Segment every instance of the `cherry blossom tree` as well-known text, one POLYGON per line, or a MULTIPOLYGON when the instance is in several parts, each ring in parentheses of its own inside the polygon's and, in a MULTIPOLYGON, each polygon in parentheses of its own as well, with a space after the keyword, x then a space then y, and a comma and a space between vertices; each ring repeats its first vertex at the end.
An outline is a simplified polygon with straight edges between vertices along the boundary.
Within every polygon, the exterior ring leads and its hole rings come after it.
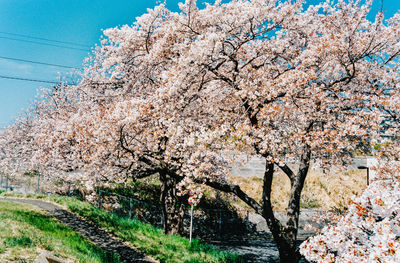
MULTIPOLYGON (((216 151, 222 148, 237 147, 266 158, 267 162, 264 180, 264 191, 261 204, 249 197, 236 185, 230 184, 222 178, 202 177, 191 178, 196 182, 204 183, 217 189, 235 194, 265 218, 278 245, 282 262, 291 262, 300 255, 296 252, 296 242, 301 193, 311 160, 326 164, 330 162, 340 163, 350 157, 355 150, 369 151, 369 144, 384 118, 382 112, 377 109, 384 90, 389 91, 397 85, 395 68, 399 40, 398 15, 384 23, 382 13, 378 15, 373 23, 366 19, 371 2, 362 5, 359 1, 346 3, 341 1, 334 5, 329 2, 303 10, 301 2, 277 4, 272 1, 237 1, 225 4, 207 5, 205 9, 199 10, 191 0, 181 6, 181 14, 172 14, 164 10, 160 16, 162 24, 152 22, 142 44, 143 53, 133 53, 139 56, 167 59, 157 91, 162 99, 163 116, 173 116, 173 123, 208 122, 211 129, 206 131, 218 131, 227 140, 209 140, 207 144, 216 151), (292 189, 287 211, 288 222, 282 223, 275 218, 270 200, 272 181, 275 167, 279 168, 290 178, 292 189), (289 156, 299 159, 298 172, 293 171, 284 160, 289 156), (190 105, 198 105, 196 109, 190 105)), ((109 30, 107 34, 121 44, 121 37, 129 38, 137 32, 137 28, 124 27, 120 29, 109 30)), ((126 73, 126 63, 121 63, 121 56, 113 56, 114 76, 121 76, 126 73)), ((113 53, 125 48, 124 44, 114 46, 113 53)), ((198 140, 197 134, 192 132, 193 140, 198 140)))
POLYGON ((11 125, 1 130, 0 137, 0 166, 3 172, 8 171, 6 172, 14 173, 20 171, 27 170, 32 168, 31 157, 35 147, 31 147, 31 143, 33 139, 30 135, 30 131, 32 126, 31 121, 29 118, 29 115, 25 115, 24 118, 21 117, 16 120, 13 125, 11 125))
MULTIPOLYGON (((347 161, 356 150, 370 151, 370 141, 377 135, 385 115, 379 108, 382 96, 390 95, 397 84, 396 59, 399 52, 399 26, 398 15, 385 22, 382 14, 378 14, 373 22, 367 20, 371 2, 362 5, 360 1, 339 1, 335 4, 328 2, 302 10, 302 2, 277 4, 273 1, 236 1, 224 4, 218 2, 201 10, 196 7, 193 1, 186 1, 180 14, 173 14, 163 10, 163 23, 155 27, 154 22, 145 39, 143 56, 167 58, 171 63, 164 68, 158 91, 165 116, 173 116, 173 122, 200 123, 209 123, 209 131, 217 131, 223 136, 217 139, 201 140, 215 151, 230 148, 246 149, 249 153, 263 156, 267 161, 264 179, 264 190, 261 203, 249 197, 236 185, 228 183, 223 177, 186 177, 186 183, 192 181, 206 184, 219 190, 235 194, 265 218, 279 249, 281 262, 294 262, 300 257, 296 249, 296 242, 301 194, 311 161, 315 160, 323 165, 347 161), (275 167, 281 169, 290 179, 292 189, 287 211, 287 222, 280 222, 275 217, 270 199, 272 181, 275 167), (299 160, 297 172, 292 169, 285 161, 288 156, 299 160)), ((130 38, 138 29, 124 27, 107 31, 112 39, 122 36, 130 38)), ((113 60, 117 77, 126 71, 118 71, 121 60, 113 60)), ((198 134, 192 132, 193 139, 198 140, 198 134)), ((124 48, 123 43, 112 52, 124 48)))
MULTIPOLYGON (((139 101, 132 99, 115 100, 106 104, 80 101, 79 110, 69 118, 71 127, 63 126, 59 139, 62 142, 66 138, 64 133, 69 133, 74 141, 74 145, 67 148, 62 144, 62 148, 74 153, 75 161, 78 160, 78 166, 96 175, 96 179, 103 183, 124 181, 128 178, 135 180, 147 177, 158 173, 162 183, 161 198, 164 220, 164 230, 169 233, 182 232, 183 206, 184 204, 178 194, 177 184, 181 181, 185 174, 189 174, 192 170, 189 166, 192 159, 199 154, 200 148, 184 146, 185 137, 176 131, 174 126, 167 126, 157 117, 159 113, 155 107, 149 106, 150 100, 139 101), (90 108, 84 106, 87 102, 90 108)), ((49 149, 55 146, 50 139, 49 149)), ((208 160, 209 164, 213 159, 208 160)))
MULTIPOLYGON (((116 49, 104 42, 104 47, 99 48, 87 70, 84 79, 80 84, 73 87, 60 86, 44 92, 43 97, 35 107, 35 118, 32 133, 38 148, 34 156, 35 162, 46 168, 48 173, 55 172, 59 178, 61 170, 68 175, 70 171, 81 170, 86 171, 84 179, 87 183, 87 187, 93 189, 94 184, 122 181, 129 177, 135 180, 158 173, 162 183, 161 198, 164 220, 164 228, 167 233, 183 232, 183 211, 182 192, 178 185, 186 175, 193 174, 195 163, 197 173, 208 173, 209 167, 219 164, 218 169, 212 169, 215 176, 226 168, 216 154, 205 148, 187 141, 190 127, 161 116, 168 114, 160 103, 157 91, 161 84, 156 82, 159 77, 158 60, 154 62, 147 57, 142 67, 131 67, 129 77, 113 79, 108 73, 116 74, 116 69, 109 69, 106 65, 116 49), (207 160, 202 159, 202 164, 198 166, 198 159, 203 157, 207 152, 207 160), (143 76, 142 71, 147 71, 149 75, 143 76)), ((121 57, 129 61, 132 53, 120 53, 121 57)), ((198 124, 196 130, 201 128, 198 124)))
MULTIPOLYGON (((25 113, 18 117, 14 124, 2 130, 2 135, 0 138, 2 160, 0 165, 3 171, 22 172, 34 170, 45 176, 41 181, 45 183, 47 190, 57 191, 53 181, 65 180, 73 178, 67 178, 68 172, 75 170, 78 166, 77 157, 77 153, 71 149, 73 142, 66 126, 65 125, 68 118, 73 112, 71 105, 71 100, 68 100, 66 90, 71 91, 71 87, 61 84, 48 89, 41 90, 40 96, 25 113), (53 182, 49 182, 50 178, 53 182)), ((73 180, 81 180, 89 182, 88 178, 74 178, 73 180)))
MULTIPOLYGON (((176 107, 166 108, 161 95, 164 79, 163 71, 175 63, 172 58, 175 54, 159 53, 157 45, 161 42, 155 42, 151 39, 158 34, 164 34, 165 27, 157 33, 153 32, 170 16, 175 16, 161 5, 138 19, 132 27, 125 26, 121 32, 110 30, 104 31, 108 37, 96 51, 88 63, 83 80, 76 88, 75 95, 76 99, 68 97, 67 101, 74 101, 73 105, 62 109, 63 113, 55 118, 52 114, 47 122, 42 116, 40 120, 48 133, 44 135, 46 139, 38 139, 48 144, 40 148, 47 150, 39 154, 42 158, 49 158, 49 152, 54 153, 49 162, 65 159, 65 153, 80 166, 105 180, 123 180, 129 176, 135 180, 158 173, 162 182, 161 201, 163 205, 164 228, 167 233, 181 232, 182 228, 183 205, 178 194, 179 185, 186 176, 197 174, 209 174, 212 166, 213 176, 217 177, 225 172, 225 165, 214 152, 198 142, 201 136, 205 136, 208 141, 212 137, 219 137, 219 132, 204 132, 207 128, 198 121, 194 123, 187 122, 183 119, 174 118, 178 112, 176 107)), ((195 105, 187 105, 186 110, 199 111, 195 105)), ((53 101, 47 98, 46 103, 53 101)), ((50 108, 55 107, 51 103, 50 108)))

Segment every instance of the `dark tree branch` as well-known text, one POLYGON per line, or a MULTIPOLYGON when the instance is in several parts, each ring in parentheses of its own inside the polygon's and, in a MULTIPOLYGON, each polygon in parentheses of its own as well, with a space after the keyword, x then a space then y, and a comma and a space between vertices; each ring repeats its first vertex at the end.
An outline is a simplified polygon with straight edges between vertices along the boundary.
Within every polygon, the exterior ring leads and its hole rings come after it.
POLYGON ((263 215, 263 209, 261 205, 255 200, 247 195, 247 194, 243 192, 239 186, 226 182, 221 182, 210 180, 209 178, 205 178, 203 179, 196 179, 195 182, 200 184, 204 184, 213 188, 227 193, 231 193, 234 194, 248 205, 255 210, 255 212, 261 215, 263 215))

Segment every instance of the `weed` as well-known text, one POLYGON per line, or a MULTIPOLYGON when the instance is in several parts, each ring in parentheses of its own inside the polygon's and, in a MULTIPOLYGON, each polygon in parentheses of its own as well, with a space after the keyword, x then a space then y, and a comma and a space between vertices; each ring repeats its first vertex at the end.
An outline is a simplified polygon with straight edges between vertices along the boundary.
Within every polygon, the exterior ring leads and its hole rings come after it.
POLYGON ((7 237, 4 242, 4 245, 7 247, 17 247, 15 246, 24 247, 32 247, 36 244, 35 243, 30 237, 26 236, 19 236, 17 237, 7 237))

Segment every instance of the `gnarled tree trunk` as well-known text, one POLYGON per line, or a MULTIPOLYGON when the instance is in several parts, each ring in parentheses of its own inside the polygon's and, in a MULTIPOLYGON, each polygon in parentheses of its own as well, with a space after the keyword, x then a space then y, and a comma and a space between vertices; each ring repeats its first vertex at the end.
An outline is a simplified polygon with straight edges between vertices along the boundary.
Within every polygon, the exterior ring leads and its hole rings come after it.
POLYGON ((275 218, 272 207, 271 198, 272 182, 274 171, 274 164, 267 161, 264 177, 262 204, 262 215, 266 220, 269 228, 278 247, 281 263, 295 263, 299 261, 301 257, 296 245, 300 210, 300 202, 301 194, 308 171, 309 170, 311 153, 310 148, 306 143, 303 150, 303 153, 301 157, 299 169, 296 175, 292 172, 290 168, 286 166, 280 167, 287 175, 289 177, 291 185, 291 191, 286 214, 287 216, 287 221, 285 226, 275 218))
POLYGON ((205 184, 218 190, 234 194, 266 219, 269 228, 278 247, 280 259, 280 263, 297 263, 301 257, 296 245, 300 210, 300 202, 301 194, 310 165, 311 151, 309 145, 305 144, 300 161, 300 165, 296 174, 286 165, 280 165, 267 161, 264 176, 262 202, 259 203, 242 191, 238 185, 231 184, 227 182, 220 182, 208 179, 198 180, 199 183, 205 184), (275 217, 271 201, 272 182, 273 178, 275 164, 289 177, 291 184, 291 191, 286 214, 288 219, 285 226, 275 217))
POLYGON ((183 226, 184 206, 182 201, 177 194, 176 186, 178 182, 176 178, 169 176, 168 173, 163 171, 164 172, 160 172, 160 180, 162 184, 161 189, 161 201, 163 217, 163 226, 165 233, 170 234, 183 234, 183 226))

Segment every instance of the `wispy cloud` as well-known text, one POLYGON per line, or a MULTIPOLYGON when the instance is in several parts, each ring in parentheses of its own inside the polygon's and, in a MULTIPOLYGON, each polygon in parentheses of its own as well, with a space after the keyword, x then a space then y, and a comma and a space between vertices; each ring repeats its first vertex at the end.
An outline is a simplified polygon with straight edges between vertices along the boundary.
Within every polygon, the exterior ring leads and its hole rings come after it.
POLYGON ((33 66, 25 63, 10 61, 4 59, 0 59, 0 72, 3 73, 15 75, 24 75, 24 76, 28 75, 32 75, 32 72, 34 68, 33 66))

